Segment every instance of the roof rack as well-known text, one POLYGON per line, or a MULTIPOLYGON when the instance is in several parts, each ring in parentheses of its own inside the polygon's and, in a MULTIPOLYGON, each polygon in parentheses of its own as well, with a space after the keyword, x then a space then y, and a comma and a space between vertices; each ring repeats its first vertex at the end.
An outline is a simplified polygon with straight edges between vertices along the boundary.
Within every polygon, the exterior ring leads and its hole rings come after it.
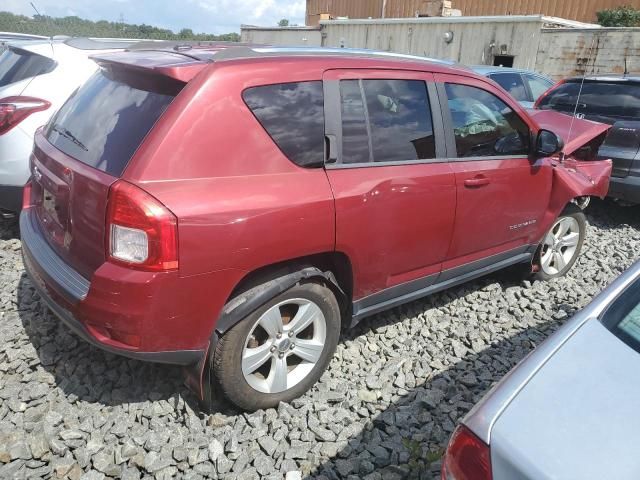
POLYGON ((344 48, 312 47, 254 47, 242 47, 225 49, 216 53, 214 57, 215 61, 243 58, 251 58, 273 56, 321 56, 325 55, 336 56, 354 56, 376 58, 381 57, 400 60, 407 60, 434 63, 451 66, 459 64, 455 61, 438 59, 376 50, 344 48))

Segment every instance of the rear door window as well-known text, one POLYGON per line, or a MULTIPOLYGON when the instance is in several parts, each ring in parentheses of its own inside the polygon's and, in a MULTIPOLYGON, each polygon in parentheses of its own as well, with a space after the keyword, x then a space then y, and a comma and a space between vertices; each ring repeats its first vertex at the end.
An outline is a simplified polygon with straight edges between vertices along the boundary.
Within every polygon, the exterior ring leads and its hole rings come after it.
POLYGON ((165 77, 102 69, 96 73, 70 97, 48 124, 45 133, 49 142, 66 154, 88 165, 114 176, 121 176, 128 163, 145 137, 181 89, 182 84, 165 77))
POLYGON ((243 92, 243 99, 263 127, 286 156, 294 163, 302 167, 319 166, 324 165, 324 106, 323 87, 321 81, 310 81, 269 85, 249 88, 243 92))
POLYGON ((342 121, 342 163, 385 162, 398 162, 431 159, 436 158, 434 135, 431 111, 425 82, 418 80, 397 80, 341 80, 340 86, 342 121))
POLYGON ((513 73, 499 73, 490 75, 490 78, 497 83, 514 97, 518 101, 530 101, 529 96, 521 75, 518 73, 513 73))
POLYGON ((523 74, 524 77, 528 85, 532 95, 532 100, 535 101, 553 85, 553 82, 547 79, 540 77, 536 75, 528 74, 523 74))
POLYGON ((50 58, 30 52, 26 50, 15 48, 10 48, 3 51, 0 55, 0 88, 22 80, 51 72, 56 67, 56 62, 50 58))
POLYGON ((458 157, 471 157, 525 155, 529 153, 529 129, 527 125, 514 110, 496 96, 482 89, 465 85, 449 83, 445 85, 449 109, 451 114, 458 157))

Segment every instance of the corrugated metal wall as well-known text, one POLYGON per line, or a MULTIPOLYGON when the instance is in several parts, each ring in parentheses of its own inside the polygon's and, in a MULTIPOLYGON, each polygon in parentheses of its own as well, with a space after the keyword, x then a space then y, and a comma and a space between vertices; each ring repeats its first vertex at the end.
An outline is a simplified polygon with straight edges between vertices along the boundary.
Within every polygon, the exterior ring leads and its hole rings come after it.
POLYGON ((306 15, 306 21, 307 25, 315 26, 319 24, 320 14, 329 13, 333 16, 345 16, 351 18, 380 18, 382 14, 383 0, 307 0, 306 15))
POLYGON ((640 0, 454 0, 453 7, 462 11, 464 16, 485 15, 507 15, 540 14, 587 22, 596 22, 596 12, 601 10, 626 5, 630 5, 640 9, 640 0))
POLYGON ((317 47, 321 46, 321 34, 320 29, 280 29, 266 28, 262 29, 254 28, 247 28, 241 25, 241 41, 247 43, 284 46, 300 46, 317 47))
POLYGON ((510 21, 508 17, 503 19, 490 21, 474 21, 470 19, 463 21, 450 21, 445 18, 427 18, 399 20, 369 20, 331 21, 323 24, 323 46, 338 47, 367 48, 451 60, 469 65, 493 63, 493 55, 499 53, 504 46, 505 54, 514 56, 514 67, 535 69, 538 45, 540 41, 542 22, 538 20, 510 21), (453 32, 453 41, 449 44, 445 40, 445 32, 453 32))
MULTIPOLYGON (((540 14, 587 22, 595 22, 597 11, 624 5, 630 5, 640 9, 640 0, 453 0, 452 8, 461 10, 465 16, 540 14)), ((307 25, 317 25, 321 14, 328 13, 334 16, 346 16, 350 18, 382 18, 383 4, 385 9, 384 17, 393 18, 414 17, 417 11, 425 12, 426 0, 307 0, 307 25)))

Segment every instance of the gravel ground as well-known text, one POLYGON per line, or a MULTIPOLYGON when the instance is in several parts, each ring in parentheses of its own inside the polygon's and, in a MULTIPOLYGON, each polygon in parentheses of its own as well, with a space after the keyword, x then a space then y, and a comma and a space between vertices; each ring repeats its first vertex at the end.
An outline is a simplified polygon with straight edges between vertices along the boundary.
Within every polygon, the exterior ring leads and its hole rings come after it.
POLYGON ((441 454, 456 423, 489 388, 531 350, 635 260, 640 254, 640 209, 625 209, 600 201, 589 209, 590 227, 582 255, 567 278, 548 283, 522 281, 514 271, 504 272, 370 318, 343 336, 329 369, 315 388, 302 398, 274 409, 245 415, 225 406, 219 414, 202 415, 193 396, 182 384, 182 372, 177 368, 143 363, 108 354, 80 341, 48 313, 21 270, 20 244, 15 223, 0 224, 0 478, 136 479, 141 478, 172 478, 299 479, 304 477, 366 479, 438 478, 441 454))

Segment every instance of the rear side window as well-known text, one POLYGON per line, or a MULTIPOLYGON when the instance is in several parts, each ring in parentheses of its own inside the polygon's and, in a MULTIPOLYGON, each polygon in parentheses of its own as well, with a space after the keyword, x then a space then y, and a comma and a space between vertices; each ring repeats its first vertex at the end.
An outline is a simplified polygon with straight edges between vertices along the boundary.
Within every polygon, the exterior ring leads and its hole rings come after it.
POLYGON ((9 48, 0 54, 0 88, 22 80, 51 72, 55 68, 56 64, 52 59, 25 50, 14 48, 9 48))
POLYGON ((324 164, 324 110, 323 89, 321 81, 302 82, 278 84, 249 88, 243 92, 243 99, 258 120, 285 155, 293 162, 301 167, 320 166, 324 164))
POLYGON ((514 97, 518 101, 530 101, 522 78, 519 73, 501 73, 490 75, 490 78, 497 83, 514 97))
POLYGON ((448 99, 448 104, 451 114, 458 157, 521 155, 528 155, 530 138, 528 125, 506 104, 496 96, 482 89, 465 85, 453 84, 446 84, 446 91, 448 99))
POLYGON ((164 77, 101 69, 96 73, 70 97, 48 124, 45 133, 49 142, 68 155, 88 165, 114 176, 121 176, 129 161, 148 133, 179 91, 183 84, 164 77))
POLYGON ((342 123, 342 163, 386 162, 399 162, 435 158, 435 143, 430 106, 425 82, 412 80, 342 80, 340 84, 342 123))
POLYGON ((528 74, 524 74, 524 77, 528 84, 534 101, 535 101, 552 86, 553 86, 553 82, 547 79, 534 75, 528 74))
POLYGON ((541 99, 539 105, 539 109, 550 109, 573 113, 574 110, 587 115, 598 115, 634 119, 640 117, 640 85, 636 85, 624 83, 596 82, 585 82, 580 92, 580 83, 576 82, 562 84, 541 99))

